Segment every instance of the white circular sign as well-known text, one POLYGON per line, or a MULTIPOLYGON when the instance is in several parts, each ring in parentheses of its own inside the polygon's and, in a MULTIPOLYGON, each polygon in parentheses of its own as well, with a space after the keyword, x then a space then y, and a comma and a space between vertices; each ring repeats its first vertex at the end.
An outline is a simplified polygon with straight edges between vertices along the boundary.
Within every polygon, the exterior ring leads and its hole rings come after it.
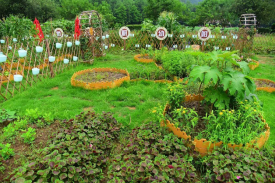
POLYGON ((130 29, 127 27, 122 27, 121 29, 120 27, 119 34, 122 40, 123 39, 128 39, 130 36, 130 29))
POLYGON ((210 38, 211 34, 211 30, 209 28, 205 27, 204 27, 200 29, 198 33, 198 36, 201 41, 206 41, 210 38))
POLYGON ((166 39, 166 38, 168 34, 167 29, 164 27, 161 27, 157 28, 157 29, 155 33, 156 37, 158 40, 162 40, 166 39))
POLYGON ((60 28, 56 28, 54 31, 54 36, 58 38, 62 38, 64 35, 63 30, 60 28))

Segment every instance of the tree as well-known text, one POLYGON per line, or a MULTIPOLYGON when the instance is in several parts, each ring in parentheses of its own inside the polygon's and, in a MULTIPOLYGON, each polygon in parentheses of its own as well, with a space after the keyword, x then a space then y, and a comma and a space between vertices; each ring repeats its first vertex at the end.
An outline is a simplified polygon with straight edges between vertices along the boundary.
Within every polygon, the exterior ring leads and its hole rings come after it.
POLYGON ((115 22, 115 18, 111 9, 110 3, 109 5, 106 1, 102 1, 101 4, 97 3, 95 3, 93 4, 94 8, 94 10, 98 11, 102 16, 103 14, 104 19, 108 22, 109 25, 113 26, 115 22))
POLYGON ((256 14, 258 22, 258 24, 268 24, 273 20, 275 19, 275 10, 274 12, 275 6, 275 1, 273 0, 234 0, 232 4, 231 11, 236 14, 236 16, 240 17, 242 13, 243 14, 250 13, 256 14))
POLYGON ((148 0, 148 3, 144 10, 147 18, 149 18, 155 21, 156 21, 160 14, 160 13, 164 11, 171 12, 175 13, 177 16, 181 14, 182 12, 182 8, 183 4, 178 0, 148 0))
POLYGON ((31 19, 34 20, 36 17, 40 22, 44 22, 51 18, 59 17, 58 16, 58 14, 56 6, 56 2, 53 0, 28 0, 28 4, 26 7, 26 16, 31 19))
POLYGON ((141 23, 142 19, 141 21, 141 14, 138 10, 136 6, 134 4, 130 7, 129 16, 128 23, 132 24, 136 24, 141 23))
POLYGON ((217 23, 217 22, 223 26, 227 25, 231 22, 232 22, 235 17, 233 15, 230 10, 232 0, 204 0, 204 1, 200 3, 197 7, 196 11, 198 16, 197 19, 199 24, 213 23, 217 23))
POLYGON ((59 12, 62 16, 63 17, 67 19, 73 19, 79 14, 83 11, 87 11, 92 9, 93 5, 87 0, 60 0, 60 3, 61 7, 59 8, 59 12))
POLYGON ((122 25, 125 25, 127 22, 127 15, 126 8, 123 3, 119 3, 119 5, 117 5, 117 7, 114 12, 114 16, 116 17, 116 23, 118 23, 122 25))
POLYGON ((1 8, 0 14, 1 18, 7 17, 11 14, 16 15, 25 15, 26 11, 26 7, 28 3, 27 4, 27 0, 0 0, 1 8))

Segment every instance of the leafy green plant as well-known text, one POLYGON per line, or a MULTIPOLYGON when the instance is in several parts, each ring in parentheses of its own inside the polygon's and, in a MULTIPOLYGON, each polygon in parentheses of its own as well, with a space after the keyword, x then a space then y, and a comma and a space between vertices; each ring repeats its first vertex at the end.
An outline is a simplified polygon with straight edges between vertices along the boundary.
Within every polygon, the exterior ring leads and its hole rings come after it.
MULTIPOLYGON (((220 109, 229 108, 229 104, 232 108, 232 102, 236 100, 244 100, 246 96, 252 93, 256 90, 256 86, 254 82, 251 78, 244 74, 248 69, 247 63, 242 62, 238 63, 236 62, 234 52, 226 52, 216 57, 217 66, 196 66, 191 72, 189 78, 191 82, 199 82, 200 86, 204 85, 206 87, 202 94, 205 96, 205 101, 210 102, 211 106, 210 112, 214 106, 220 109), (241 69, 238 70, 233 70, 232 65, 241 69)), ((201 87, 199 89, 199 93, 201 93, 201 87)))
POLYGON ((7 160, 8 159, 12 156, 14 156, 15 152, 14 154, 14 149, 10 148, 11 144, 7 143, 8 144, 4 144, 0 143, 0 153, 3 159, 7 160))
POLYGON ((35 123, 35 121, 39 119, 40 117, 41 119, 41 115, 38 108, 34 109, 27 109, 25 115, 25 116, 31 123, 35 123))
POLYGON ((29 144, 33 143, 33 142, 35 139, 36 134, 36 130, 35 129, 30 127, 27 132, 22 134, 21 136, 24 140, 24 143, 28 143, 29 144))
POLYGON ((6 36, 18 38, 22 38, 26 36, 31 36, 35 35, 37 30, 36 31, 35 26, 31 20, 23 17, 16 16, 10 15, 10 16, 4 19, 2 20, 4 21, 0 21, 0 37, 6 36))
POLYGON ((171 75, 183 78, 187 76, 191 69, 191 67, 195 62, 194 63, 194 58, 190 55, 183 52, 177 51, 172 51, 168 53, 164 55, 163 54, 162 60, 163 64, 163 68, 168 71, 171 75))
POLYGON ((1 110, 0 111, 0 123, 2 123, 8 121, 12 121, 16 119, 18 117, 15 115, 16 113, 15 111, 11 111, 7 109, 3 109, 1 110))
POLYGON ((154 52, 154 59, 157 64, 162 64, 162 58, 166 53, 167 55, 168 51, 167 47, 162 47, 161 50, 157 50, 157 48, 154 52))
POLYGON ((127 182, 198 182, 196 171, 192 164, 193 158, 189 156, 191 154, 195 156, 197 154, 193 154, 192 147, 189 149, 184 145, 189 143, 176 137, 160 127, 159 124, 149 123, 150 124, 145 124, 138 128, 136 128, 126 137, 127 141, 119 151, 120 153, 115 155, 115 157, 110 160, 110 165, 108 171, 108 178, 109 182, 114 182, 120 180, 127 182))
POLYGON ((183 103, 185 96, 187 93, 182 90, 184 90, 184 86, 183 83, 178 82, 176 83, 175 83, 168 85, 166 92, 167 99, 170 106, 171 106, 171 110, 176 109, 174 108, 179 108, 183 103))
POLYGON ((41 156, 33 162, 29 162, 15 170, 14 175, 10 180, 13 181, 22 179, 32 181, 61 182, 69 181, 80 182, 89 181, 98 182, 102 179, 103 169, 105 168, 110 156, 110 150, 114 147, 114 142, 118 137, 121 125, 114 119, 110 113, 104 113, 101 115, 97 115, 91 111, 86 113, 82 113, 75 118, 67 121, 63 121, 62 126, 59 130, 50 137, 49 146, 41 150, 41 156))
POLYGON ((274 157, 272 158, 265 156, 263 152, 256 150, 248 150, 242 149, 238 151, 234 151, 230 149, 219 149, 203 158, 202 162, 206 169, 206 173, 204 177, 204 181, 209 182, 275 182, 275 176, 274 172, 275 168, 275 164, 274 157))

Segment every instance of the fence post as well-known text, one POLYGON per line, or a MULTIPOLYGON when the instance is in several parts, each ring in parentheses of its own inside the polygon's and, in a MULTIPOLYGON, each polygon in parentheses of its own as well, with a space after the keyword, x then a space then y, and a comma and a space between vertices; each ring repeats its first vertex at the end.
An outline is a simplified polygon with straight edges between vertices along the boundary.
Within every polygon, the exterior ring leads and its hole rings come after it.
MULTIPOLYGON (((53 63, 49 61, 50 73, 51 71, 51 77, 54 77, 53 64, 53 63)), ((48 53, 48 57, 51 56, 50 50, 49 46, 48 39, 46 39, 46 45, 48 53)))

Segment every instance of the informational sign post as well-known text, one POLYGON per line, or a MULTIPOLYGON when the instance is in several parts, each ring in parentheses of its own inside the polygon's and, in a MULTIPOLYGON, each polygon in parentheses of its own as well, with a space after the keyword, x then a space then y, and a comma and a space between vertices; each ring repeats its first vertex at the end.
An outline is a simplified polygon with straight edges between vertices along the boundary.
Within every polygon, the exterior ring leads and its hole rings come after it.
POLYGON ((202 51, 204 51, 204 46, 206 41, 210 38, 211 34, 211 30, 210 29, 206 27, 202 27, 199 31, 198 34, 199 38, 202 42, 202 51))
POLYGON ((166 28, 164 27, 159 27, 155 32, 156 37, 159 41, 160 39, 160 48, 162 48, 162 40, 166 39, 166 38, 168 34, 168 32, 166 28))
POLYGON ((61 38, 64 36, 63 30, 60 28, 56 28, 54 31, 54 37, 61 38))
POLYGON ((123 27, 121 27, 119 31, 119 34, 120 38, 124 40, 124 50, 126 50, 126 39, 128 39, 129 38, 131 33, 129 28, 125 26, 123 27))

